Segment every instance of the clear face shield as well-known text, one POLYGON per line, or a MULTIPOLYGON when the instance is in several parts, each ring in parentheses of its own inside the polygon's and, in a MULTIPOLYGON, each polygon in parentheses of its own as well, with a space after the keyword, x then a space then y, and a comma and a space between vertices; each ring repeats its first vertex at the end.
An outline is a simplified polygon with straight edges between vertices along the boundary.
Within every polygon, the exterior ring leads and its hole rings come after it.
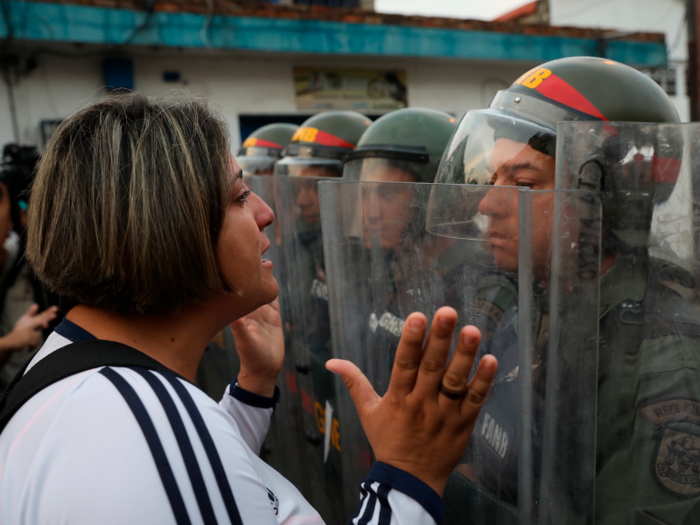
MULTIPOLYGON (((366 246, 369 250, 372 241, 385 250, 399 249, 408 230, 423 230, 425 223, 425 212, 415 203, 416 189, 421 186, 415 184, 424 178, 429 159, 426 151, 411 152, 371 151, 359 152, 364 156, 346 161, 344 168, 344 180, 358 181, 378 184, 361 184, 362 204, 361 216, 366 246), (380 154, 385 156, 370 156, 365 154, 380 154)), ((424 186, 423 192, 428 191, 428 187, 424 186)))
POLYGON ((296 384, 302 404, 300 424, 304 441, 304 456, 306 464, 306 477, 312 489, 308 495, 310 503, 318 510, 327 522, 340 522, 344 510, 341 505, 343 488, 340 472, 340 440, 334 382, 336 377, 325 369, 325 362, 333 356, 331 341, 322 229, 320 211, 319 182, 331 179, 339 179, 342 175, 342 159, 348 150, 293 145, 287 155, 276 164, 273 178, 277 221, 280 226, 281 247, 285 262, 289 318, 284 320, 290 334, 286 343, 286 353, 293 360, 296 371, 296 384))
MULTIPOLYGON (((517 275, 519 243, 519 193, 520 189, 551 190, 555 188, 555 168, 554 155, 556 140, 555 130, 545 125, 525 119, 522 115, 491 109, 471 112, 466 115, 445 152, 436 181, 442 183, 463 185, 465 189, 435 183, 428 208, 426 226, 428 231, 440 236, 481 242, 484 252, 491 255, 501 270, 517 275)), ((534 195, 536 209, 541 210, 533 225, 533 238, 538 244, 533 248, 543 259, 537 266, 537 272, 543 278, 546 273, 547 258, 551 251, 547 241, 551 236, 553 204, 552 193, 541 192, 534 195)))
POLYGON ((343 166, 342 159, 347 151, 339 148, 325 148, 295 145, 284 158, 275 164, 274 175, 281 177, 289 177, 289 181, 284 181, 278 177, 278 185, 285 186, 289 195, 289 202, 291 206, 288 211, 296 220, 300 220, 300 227, 305 228, 320 229, 320 205, 318 193, 318 182, 327 178, 338 178, 343 176, 343 166))
POLYGON ((274 165, 280 158, 281 150, 277 149, 257 146, 250 146, 242 149, 236 159, 243 172, 244 175, 272 175, 274 171, 274 165))

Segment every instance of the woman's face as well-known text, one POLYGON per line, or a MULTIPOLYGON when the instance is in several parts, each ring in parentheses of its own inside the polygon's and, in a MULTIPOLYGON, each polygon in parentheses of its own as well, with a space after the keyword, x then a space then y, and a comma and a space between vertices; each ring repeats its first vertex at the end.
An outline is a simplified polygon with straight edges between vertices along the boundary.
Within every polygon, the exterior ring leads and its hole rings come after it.
POLYGON ((242 171, 233 158, 231 176, 236 180, 233 188, 219 239, 218 252, 220 266, 227 282, 242 291, 240 299, 250 311, 270 302, 277 297, 279 288, 277 282, 272 273, 273 265, 271 261, 264 259, 264 252, 270 247, 270 242, 263 230, 274 221, 274 213, 258 196, 248 190, 242 179, 242 171))

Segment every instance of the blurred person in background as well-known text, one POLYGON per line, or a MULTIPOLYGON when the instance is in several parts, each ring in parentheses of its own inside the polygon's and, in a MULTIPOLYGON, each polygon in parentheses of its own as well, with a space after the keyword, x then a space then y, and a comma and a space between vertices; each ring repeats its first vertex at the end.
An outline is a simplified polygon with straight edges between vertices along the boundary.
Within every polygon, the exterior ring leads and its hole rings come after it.
POLYGON ((57 301, 39 281, 25 263, 25 235, 28 195, 34 175, 35 166, 40 158, 36 147, 8 144, 4 146, 0 180, 0 268, 0 336, 0 346, 6 337, 8 345, 4 351, 0 350, 0 387, 7 385, 32 357, 49 331, 49 327, 58 315, 57 301))

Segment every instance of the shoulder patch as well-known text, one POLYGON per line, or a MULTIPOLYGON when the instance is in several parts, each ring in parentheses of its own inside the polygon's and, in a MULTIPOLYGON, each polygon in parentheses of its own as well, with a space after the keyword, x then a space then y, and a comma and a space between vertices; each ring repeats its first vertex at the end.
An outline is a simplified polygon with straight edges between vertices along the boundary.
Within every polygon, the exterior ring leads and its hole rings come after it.
POLYGON ((692 398, 672 398, 653 402, 642 407, 637 412, 649 423, 652 428, 657 429, 674 422, 685 421, 700 425, 700 400, 692 398))
POLYGON ((700 436, 688 432, 665 428, 662 433, 657 446, 657 451, 652 465, 653 475, 660 484, 673 493, 681 496, 694 497, 700 495, 700 436))

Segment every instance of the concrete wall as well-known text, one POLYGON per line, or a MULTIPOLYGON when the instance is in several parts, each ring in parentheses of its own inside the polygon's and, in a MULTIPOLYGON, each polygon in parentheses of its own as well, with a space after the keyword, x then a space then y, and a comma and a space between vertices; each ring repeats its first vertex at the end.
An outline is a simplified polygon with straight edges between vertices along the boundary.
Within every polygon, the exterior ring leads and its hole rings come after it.
MULTIPOLYGON (((296 108, 293 80, 293 66, 305 66, 386 69, 404 69, 407 73, 409 106, 439 109, 460 117, 470 109, 486 107, 496 90, 505 88, 532 64, 508 65, 504 63, 497 65, 451 60, 426 60, 301 56, 294 58, 277 55, 232 56, 220 53, 152 52, 135 51, 132 55, 134 61, 135 89, 145 93, 163 93, 170 89, 184 89, 206 96, 219 105, 230 124, 234 149, 239 143, 239 114, 304 114, 296 108), (181 72, 181 83, 165 83, 161 75, 165 70, 181 72)), ((37 68, 15 88, 17 111, 22 143, 40 144, 39 123, 42 119, 61 119, 91 100, 104 95, 100 56, 77 59, 70 59, 40 54, 37 68)), ((13 140, 6 86, 0 83, 0 145, 13 140)))
POLYGON ((689 102, 686 92, 687 40, 687 28, 685 22, 685 0, 617 0, 611 1, 589 0, 549 0, 550 8, 550 20, 552 25, 599 28, 613 28, 623 32, 632 31, 649 31, 665 33, 668 50, 669 66, 676 69, 678 94, 672 98, 683 120, 689 120, 689 102))

